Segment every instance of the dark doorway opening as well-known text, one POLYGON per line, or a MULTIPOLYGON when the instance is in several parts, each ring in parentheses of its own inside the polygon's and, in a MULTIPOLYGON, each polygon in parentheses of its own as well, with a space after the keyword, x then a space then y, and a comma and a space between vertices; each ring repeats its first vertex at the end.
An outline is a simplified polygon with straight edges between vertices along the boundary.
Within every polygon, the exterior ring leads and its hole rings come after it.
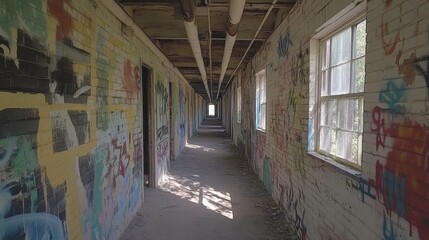
POLYGON ((145 186, 149 186, 149 182, 152 178, 150 168, 152 167, 150 163, 150 152, 149 154, 150 149, 149 145, 150 139, 150 130, 149 126, 150 112, 150 99, 151 73, 149 68, 142 66, 142 90, 143 124, 143 146, 144 178, 144 182, 145 186))

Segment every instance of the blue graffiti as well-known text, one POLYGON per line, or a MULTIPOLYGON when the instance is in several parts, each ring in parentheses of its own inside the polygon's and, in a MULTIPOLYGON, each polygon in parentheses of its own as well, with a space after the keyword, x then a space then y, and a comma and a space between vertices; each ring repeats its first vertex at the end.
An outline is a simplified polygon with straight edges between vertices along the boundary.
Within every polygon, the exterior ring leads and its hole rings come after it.
POLYGON ((389 224, 387 223, 388 221, 388 217, 384 211, 383 212, 383 234, 384 240, 396 240, 397 238, 397 234, 395 231, 392 220, 389 219, 389 224), (390 226, 390 230, 389 228, 390 226))
POLYGON ((360 177, 359 185, 359 189, 361 193, 362 198, 362 202, 365 202, 365 195, 370 197, 372 199, 376 199, 376 197, 375 195, 371 193, 371 187, 369 183, 365 179, 361 178, 360 177))
POLYGON ((293 45, 292 40, 291 40, 289 31, 287 31, 283 37, 281 33, 278 42, 278 56, 280 57, 284 57, 289 55, 290 47, 293 45))
POLYGON ((405 177, 398 176, 392 171, 388 169, 384 169, 382 184, 383 183, 382 189, 384 190, 384 200, 386 208, 390 213, 391 210, 395 210, 400 217, 404 217, 406 212, 405 207, 406 180, 405 177))
POLYGON ((56 216, 46 213, 33 213, 16 215, 6 218, 5 218, 9 213, 11 209, 13 197, 9 190, 14 186, 11 181, 6 181, 0 185, 0 239, 14 239, 15 237, 24 235, 26 239, 64 240, 65 239, 61 220, 56 216))
POLYGON ((389 80, 387 83, 386 89, 382 89, 380 92, 379 97, 379 101, 388 105, 389 110, 393 113, 396 114, 405 112, 405 107, 401 104, 400 103, 404 101, 406 99, 405 94, 405 84, 404 82, 400 82, 399 84, 392 80, 389 80))
POLYGON ((65 239, 61 221, 56 216, 46 213, 33 213, 29 214, 16 215, 5 219, 0 219, 0 239, 13 239, 14 237, 23 233, 25 234, 25 239, 32 239, 61 240, 65 239))

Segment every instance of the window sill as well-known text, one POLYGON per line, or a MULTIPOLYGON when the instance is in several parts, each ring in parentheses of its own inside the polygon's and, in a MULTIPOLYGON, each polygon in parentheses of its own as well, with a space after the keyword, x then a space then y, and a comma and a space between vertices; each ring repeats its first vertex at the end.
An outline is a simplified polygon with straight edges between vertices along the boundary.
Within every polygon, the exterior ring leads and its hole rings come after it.
POLYGON ((348 166, 335 161, 332 159, 326 156, 320 154, 316 152, 307 152, 307 154, 311 156, 314 159, 319 160, 325 162, 334 168, 335 168, 335 170, 341 173, 357 180, 359 180, 361 178, 362 172, 358 170, 348 166))
POLYGON ((262 133, 266 133, 266 130, 264 129, 257 128, 256 130, 262 133))

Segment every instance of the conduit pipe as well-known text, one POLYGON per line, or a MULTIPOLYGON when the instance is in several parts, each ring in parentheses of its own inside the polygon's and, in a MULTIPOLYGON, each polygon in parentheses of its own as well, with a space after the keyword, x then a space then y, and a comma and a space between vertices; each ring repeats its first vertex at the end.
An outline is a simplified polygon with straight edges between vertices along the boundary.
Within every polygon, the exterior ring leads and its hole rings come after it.
POLYGON ((207 75, 202 55, 200 43, 198 33, 197 25, 195 21, 195 16, 193 10, 193 0, 180 0, 184 22, 185 29, 187 34, 188 40, 190 44, 199 70, 201 75, 202 80, 204 84, 205 89, 209 98, 210 102, 212 101, 210 92, 208 86, 207 79, 207 75))
POLYGON ((246 0, 229 0, 229 20, 227 28, 227 35, 226 35, 224 51, 221 68, 221 72, 219 80, 218 90, 216 100, 219 96, 220 90, 222 82, 229 64, 233 48, 235 43, 238 30, 238 26, 240 22, 243 12, 246 0))
MULTIPOLYGON (((260 31, 269 15, 277 2, 277 0, 273 0, 273 1, 271 5, 267 11, 263 19, 254 35, 254 36, 248 47, 239 63, 232 74, 231 75, 226 86, 223 91, 222 94, 224 94, 230 82, 234 76, 234 75, 238 69, 241 65, 247 54, 260 31)), ((217 99, 219 96, 220 95, 217 95, 217 99)))
POLYGON ((125 25, 129 27, 138 38, 153 51, 154 54, 162 60, 162 62, 166 62, 170 63, 170 69, 179 76, 182 80, 187 81, 182 74, 168 59, 141 29, 131 18, 118 3, 114 0, 100 0, 101 3, 115 16, 125 25))
MULTIPOLYGON (((210 8, 208 5, 207 10, 208 21, 209 37, 209 60, 210 78, 210 96, 213 97, 213 78, 212 61, 212 38, 211 23, 210 8)), ((208 1, 211 2, 211 0, 208 1)))

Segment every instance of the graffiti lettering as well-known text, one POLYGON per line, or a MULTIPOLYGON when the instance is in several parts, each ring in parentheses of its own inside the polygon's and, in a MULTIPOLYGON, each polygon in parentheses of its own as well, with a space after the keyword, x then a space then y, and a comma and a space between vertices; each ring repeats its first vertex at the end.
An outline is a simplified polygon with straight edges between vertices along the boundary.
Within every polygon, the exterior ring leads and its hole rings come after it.
POLYGON ((157 161, 160 162, 166 159, 167 159, 169 151, 168 146, 168 141, 163 141, 157 145, 156 154, 157 152, 157 161))
POLYGON ((63 40, 64 37, 67 37, 72 27, 72 17, 69 13, 65 8, 66 4, 68 5, 70 4, 70 0, 48 0, 48 11, 59 20, 59 25, 57 26, 56 35, 57 40, 59 41, 63 40))
POLYGON ((372 199, 376 199, 376 197, 375 195, 371 193, 371 184, 364 179, 362 178, 360 178, 359 185, 359 189, 361 193, 362 201, 363 202, 365 202, 364 197, 365 199, 365 195, 369 196, 372 199))
POLYGON ((162 140, 167 136, 169 131, 168 124, 168 91, 164 84, 161 76, 158 72, 157 75, 158 80, 155 87, 156 93, 156 104, 157 132, 157 137, 158 141, 162 140))
POLYGON ((382 116, 382 111, 384 110, 377 106, 373 108, 372 115, 373 122, 376 126, 375 128, 371 128, 371 131, 376 133, 376 148, 378 151, 379 146, 385 147, 385 143, 387 135, 388 135, 390 130, 385 125, 385 120, 382 116))
POLYGON ((425 81, 428 92, 428 99, 429 97, 429 55, 427 55, 420 58, 415 59, 414 64, 416 69, 423 77, 425 81), (424 70, 422 66, 419 65, 420 62, 426 62, 426 70, 424 70))
POLYGON ((398 67, 398 69, 399 73, 404 75, 405 79, 404 77, 405 82, 408 86, 413 84, 415 79, 415 72, 413 67, 413 63, 415 60, 415 53, 411 53, 410 57, 403 60, 403 63, 400 63, 400 59, 402 55, 402 51, 399 51, 396 57, 396 59, 395 63, 398 67))
POLYGON ((277 49, 279 58, 282 57, 288 56, 289 54, 290 47, 293 45, 292 40, 291 40, 289 31, 287 31, 283 37, 281 33, 278 41, 278 47, 277 49))
POLYGON ((400 40, 400 38, 399 31, 398 31, 393 39, 390 39, 390 41, 386 42, 385 38, 389 31, 387 23, 384 23, 383 19, 382 18, 381 25, 382 43, 384 50, 384 54, 387 55, 391 55, 396 48, 397 44, 400 40))

